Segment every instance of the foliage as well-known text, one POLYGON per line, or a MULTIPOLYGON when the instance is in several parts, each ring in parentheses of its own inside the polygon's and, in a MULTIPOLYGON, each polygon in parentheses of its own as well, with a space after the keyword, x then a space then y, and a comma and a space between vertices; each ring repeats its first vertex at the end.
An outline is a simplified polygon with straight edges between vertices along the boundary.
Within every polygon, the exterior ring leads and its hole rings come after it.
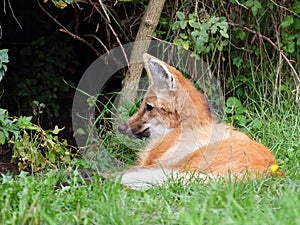
POLYGON ((247 110, 246 108, 242 106, 242 104, 239 99, 238 99, 235 97, 231 97, 227 99, 225 108, 226 118, 226 122, 233 125, 241 127, 245 127, 249 121, 249 118, 246 117, 247 110))
POLYGON ((8 49, 1 49, 0 52, 0 81, 1 81, 4 75, 7 70, 6 62, 7 63, 9 62, 8 53, 8 49))
MULTIPOLYGON (((30 58, 32 63, 29 65, 24 65, 21 72, 17 69, 13 71, 14 75, 18 80, 16 82, 18 97, 28 104, 22 104, 22 113, 28 114, 36 109, 34 108, 45 108, 38 113, 40 114, 44 114, 48 121, 51 121, 55 118, 59 118, 63 116, 60 112, 60 106, 58 103, 59 98, 63 93, 67 93, 71 90, 64 82, 62 78, 63 74, 62 74, 66 69, 68 65, 76 63, 73 59, 72 47, 65 43, 58 40, 54 42, 51 38, 42 36, 24 48, 20 50, 20 53, 23 58, 30 58), (25 74, 25 79, 19 75, 19 74, 25 74), (51 49, 48 48, 51 42, 51 49)), ((52 126, 51 122, 48 126, 52 126)))
MULTIPOLYGON (((223 91, 228 97, 233 96, 239 98, 242 102, 257 98, 262 90, 264 97, 276 104, 278 103, 278 95, 287 94, 286 87, 292 92, 298 84, 300 75, 290 71, 299 67, 299 45, 300 41, 299 30, 300 19, 299 15, 300 1, 288 2, 283 1, 271 2, 258 0, 236 1, 183 1, 177 5, 175 21, 169 20, 169 24, 176 33, 171 38, 175 44, 183 48, 190 49, 204 60, 210 67, 212 72, 222 84, 223 91), (282 54, 287 57, 283 59, 282 54)), ((167 26, 160 26, 160 29, 168 29, 167 26)), ((168 30, 163 34, 171 34, 168 30)), ((290 96, 295 100, 295 95, 290 96)), ((156 33, 164 33, 160 31, 156 33)))
POLYGON ((71 4, 76 2, 76 0, 52 0, 52 1, 57 8, 61 8, 62 9, 66 8, 68 4, 71 4))
POLYGON ((129 165, 131 165, 136 158, 136 154, 145 144, 146 140, 132 139, 118 132, 118 125, 125 122, 131 116, 136 112, 139 106, 139 102, 135 104, 131 102, 123 102, 119 107, 117 111, 113 101, 117 93, 108 93, 105 95, 101 94, 96 96, 90 96, 88 99, 89 107, 93 108, 96 112, 97 117, 92 125, 89 125, 85 128, 78 128, 74 133, 79 136, 89 134, 85 147, 80 149, 80 153, 87 162, 90 167, 98 171, 105 172, 119 170, 129 165), (103 98, 107 99, 104 102, 103 98))
MULTIPOLYGON (((300 123, 297 111, 288 99, 282 98, 279 107, 272 107, 271 101, 266 105, 265 101, 249 101, 249 104, 244 104, 235 98, 231 98, 227 103, 228 113, 245 115, 250 121, 247 125, 247 133, 270 147, 278 160, 278 164, 286 176, 280 178, 266 177, 259 180, 231 181, 205 182, 198 178, 194 178, 184 184, 180 181, 169 179, 166 184, 146 191, 132 191, 108 179, 101 183, 101 177, 96 176, 91 178, 91 183, 86 184, 82 178, 76 169, 66 178, 56 170, 30 175, 24 172, 17 176, 4 175, 0 176, 0 198, 1 220, 2 224, 126 224, 219 224, 300 224, 300 210, 299 162, 300 152, 299 140, 300 130, 300 123), (68 180, 69 186, 58 189, 53 188, 57 183, 68 180), (264 124, 259 129, 253 125, 254 118, 264 124)), ((122 118, 126 119, 128 112, 134 113, 136 106, 128 103, 122 106, 122 118)), ((108 107, 105 112, 112 108, 108 107)))
POLYGON ((240 182, 225 182, 225 181, 205 183, 199 179, 189 181, 189 185, 184 185, 180 182, 169 180, 166 185, 141 192, 129 190, 108 180, 101 184, 99 177, 94 177, 90 184, 78 184, 82 179, 76 171, 69 178, 70 186, 56 190, 52 187, 60 180, 62 176, 54 172, 31 176, 23 172, 14 179, 7 175, 0 176, 0 196, 2 200, 0 204, 1 212, 1 223, 6 224, 124 224, 181 224, 185 225, 196 224, 271 224, 299 224, 300 213, 299 183, 296 179, 281 179, 267 178, 257 181, 251 180, 246 183, 240 182))
POLYGON ((180 36, 174 40, 174 44, 187 50, 191 48, 195 55, 207 54, 207 53, 215 51, 217 49, 220 51, 229 43, 223 38, 228 39, 229 37, 227 32, 228 28, 228 24, 224 17, 219 17, 211 16, 207 14, 200 18, 198 12, 190 13, 187 19, 183 12, 177 11, 176 13, 178 20, 172 24, 172 30, 180 29, 178 36, 180 36))
POLYGON ((63 129, 59 129, 56 125, 53 130, 48 130, 46 131, 30 122, 32 117, 21 116, 18 118, 10 118, 6 109, 0 109, 0 145, 6 145, 12 149, 13 154, 12 159, 18 161, 19 170, 23 170, 25 169, 33 171, 33 172, 42 170, 48 168, 56 168, 58 162, 71 163, 71 150, 66 141, 59 141, 57 134, 63 129))
MULTIPOLYGON (((62 176, 55 171, 32 175, 24 172, 15 177, 4 175, 0 176, 1 224, 172 224, 300 224, 299 167, 300 150, 299 145, 300 134, 299 113, 294 103, 293 86, 293 78, 287 65, 281 60, 277 50, 257 34, 262 34, 280 46, 295 67, 299 66, 298 27, 299 2, 250 0, 244 1, 219 1, 201 1, 201 6, 206 13, 202 14, 205 21, 209 18, 230 15, 225 21, 231 26, 227 30, 229 39, 217 33, 211 38, 219 44, 217 36, 228 41, 228 45, 224 46, 221 52, 210 47, 204 58, 210 64, 215 75, 224 81, 224 94, 235 97, 228 99, 226 103, 227 122, 241 127, 252 137, 269 146, 276 157, 281 170, 287 175, 283 178, 266 178, 259 180, 249 180, 245 182, 204 182, 196 178, 185 185, 170 179, 167 184, 144 192, 131 191, 108 180, 101 184, 99 177, 94 177, 89 185, 83 183, 79 185, 78 181, 82 181, 76 170, 69 178, 70 186, 57 190, 53 188, 62 176), (256 31, 255 35, 241 27, 233 27, 232 22, 256 31)), ((4 144, 12 146, 19 142, 20 150, 31 157, 39 152, 45 157, 45 147, 53 150, 57 160, 64 160, 65 155, 56 152, 54 143, 58 127, 51 131, 43 131, 30 123, 29 117, 10 118, 6 110, 0 110, 0 141, 4 140, 4 144)), ((98 109, 99 118, 94 126, 101 124, 99 135, 102 139, 108 133, 105 144, 113 150, 118 149, 120 154, 124 153, 120 147, 128 140, 109 132, 111 117, 111 106, 106 110, 98 109), (100 118, 105 120, 99 123, 100 118)), ((180 11, 187 15, 194 12, 193 3, 199 4, 199 1, 178 1, 181 5, 180 11)), ((187 20, 186 29, 177 28, 180 33, 191 34, 193 28, 187 20)), ((126 105, 122 114, 122 118, 127 116, 126 112, 134 112, 136 106, 126 105)), ((186 40, 179 36, 183 41, 190 39, 189 48, 194 49, 194 39, 189 35, 186 40)), ((53 58, 55 62, 67 62, 58 55, 53 58)), ((40 100, 34 104, 42 111, 42 103, 48 103, 40 100)), ((41 72, 40 68, 48 63, 44 63, 32 70, 41 72)), ((55 146, 60 150, 64 148, 62 143, 55 146)), ((33 168, 42 168, 41 162, 33 168)), ((132 152, 124 151, 129 158, 132 152)), ((26 85, 27 91, 31 89, 32 85, 26 85)), ((203 48, 210 46, 210 39, 203 48)), ((24 162, 31 163, 24 155, 24 162)), ((37 92, 31 96, 39 96, 41 92, 37 92)), ((50 157, 43 162, 51 162, 50 157)), ((61 43, 54 40, 51 44, 61 43)), ((206 33, 211 36, 210 30, 206 33)), ((45 54, 41 59, 46 59, 45 54)))

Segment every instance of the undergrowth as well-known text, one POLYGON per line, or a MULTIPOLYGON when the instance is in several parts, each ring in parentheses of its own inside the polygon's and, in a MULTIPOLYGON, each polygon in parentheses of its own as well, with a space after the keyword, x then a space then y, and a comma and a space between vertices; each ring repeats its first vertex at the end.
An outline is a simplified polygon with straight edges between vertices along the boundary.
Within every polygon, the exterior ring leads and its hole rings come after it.
MULTIPOLYGON (((227 100, 225 106, 226 122, 243 131, 256 140, 269 147, 278 160, 278 164, 285 176, 277 178, 273 177, 243 182, 232 182, 224 181, 205 183, 198 179, 190 181, 185 185, 171 179, 164 185, 140 192, 126 189, 120 184, 107 180, 103 182, 96 176, 91 178, 91 183, 86 184, 76 168, 69 175, 68 180, 70 185, 59 189, 54 188, 57 183, 65 180, 64 174, 56 169, 46 169, 40 173, 30 174, 24 171, 15 177, 9 174, 0 176, 0 203, 1 217, 1 224, 204 224, 300 224, 300 176, 299 169, 300 147, 298 143, 300 133, 299 110, 294 92, 296 82, 289 71, 292 68, 282 64, 282 59, 278 52, 268 51, 271 47, 262 42, 262 38, 246 32, 247 27, 240 27, 231 21, 232 30, 227 30, 226 21, 230 23, 230 17, 226 14, 226 20, 222 17, 202 19, 197 16, 210 14, 213 7, 204 8, 190 17, 193 7, 182 7, 177 15, 177 21, 170 21, 176 34, 173 41, 184 48, 188 48, 196 53, 211 53, 203 56, 218 79, 223 82, 222 88, 227 100), (216 45, 212 45, 208 42, 199 46, 193 38, 203 35, 210 35, 216 45), (199 26, 187 23, 199 20, 202 25, 211 24, 202 35, 199 26), (232 44, 233 42, 245 47, 241 48, 232 44), (223 25, 214 27, 218 22, 223 25), (210 31, 216 29, 215 33, 210 31)), ((112 129, 110 116, 114 112, 106 105, 98 111, 99 116, 94 125, 98 125, 100 142, 94 141, 87 149, 93 153, 105 148, 106 155, 92 155, 92 166, 102 170, 117 166, 124 167, 134 161, 134 155, 144 143, 132 142, 112 129)), ((281 47, 289 57, 297 57, 298 49, 294 48, 298 43, 298 36, 287 42, 291 32, 298 32, 298 19, 297 14, 287 15, 283 8, 276 5, 273 1, 261 3, 257 0, 242 2, 248 10, 242 8, 233 15, 249 21, 250 25, 268 35, 273 35, 273 30, 265 23, 257 23, 266 16, 270 16, 281 25, 280 29, 273 24, 275 30, 283 36, 281 47), (275 17, 276 10, 281 14, 280 18, 275 17)), ((222 4, 217 12, 227 9, 236 9, 240 6, 236 0, 226 4, 220 0, 222 4)), ((127 105, 122 116, 127 117, 136 109, 136 105, 127 105)), ((53 140, 53 136, 45 138, 35 142, 38 147, 45 141, 53 140)), ((299 0, 294 2, 293 9, 298 14, 299 0)), ((1 143, 12 137, 3 135, 0 139, 1 143)), ((74 160, 73 165, 81 167, 83 162, 74 160)), ((4 110, 1 117, 9 119, 4 110)), ((32 142, 22 139, 20 144, 32 142)), ((47 135, 53 135, 53 131, 48 131, 47 135)), ((62 3, 71 1, 52 1, 62 3)), ((42 132, 35 135, 46 135, 42 132)), ((57 7, 66 7, 62 4, 57 7)), ((295 69, 298 63, 296 59, 295 69)))
MULTIPOLYGON (((247 101, 242 102, 235 98, 228 99, 226 107, 227 117, 227 122, 241 129, 253 138, 271 148, 278 161, 279 166, 286 176, 265 178, 258 180, 250 180, 246 182, 234 181, 222 181, 206 183, 199 179, 192 180, 185 185, 178 181, 170 179, 167 183, 161 186, 157 186, 145 191, 136 191, 125 189, 122 185, 108 180, 101 182, 100 177, 94 176, 89 184, 85 183, 76 168, 69 176, 69 186, 57 189, 54 188, 57 183, 66 180, 61 172, 50 170, 30 176, 25 171, 15 177, 8 175, 1 175, 0 197, 4 200, 0 203, 2 224, 188 224, 300 224, 300 179, 299 166, 300 148, 298 144, 300 130, 299 113, 295 103, 289 99, 286 99, 284 93, 277 97, 281 101, 276 101, 265 99, 258 95, 256 99, 248 97, 247 101), (237 114, 244 117, 235 117, 237 114)), ((109 137, 105 146, 110 152, 121 146, 125 140, 111 131, 105 130, 109 137)), ((127 154, 133 154, 127 150, 127 154)))

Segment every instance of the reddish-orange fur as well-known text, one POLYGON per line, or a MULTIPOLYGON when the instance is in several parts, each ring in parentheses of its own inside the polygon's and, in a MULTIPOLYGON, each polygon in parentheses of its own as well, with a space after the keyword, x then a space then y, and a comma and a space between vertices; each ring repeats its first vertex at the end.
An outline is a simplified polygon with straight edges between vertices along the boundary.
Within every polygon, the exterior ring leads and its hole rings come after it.
POLYGON ((269 149, 263 145, 253 140, 243 133, 225 124, 219 123, 216 117, 210 112, 207 101, 204 94, 197 91, 197 90, 190 81, 183 77, 181 73, 173 67, 149 55, 144 55, 145 67, 150 78, 151 84, 138 112, 129 119, 126 126, 127 130, 122 132, 128 134, 133 131, 133 136, 146 134, 150 135, 158 133, 140 154, 138 164, 124 173, 123 184, 130 186, 133 178, 141 179, 141 183, 146 182, 142 177, 147 175, 151 176, 150 183, 155 183, 154 180, 159 182, 164 180, 157 170, 160 168, 163 170, 169 171, 167 177, 175 171, 177 175, 185 176, 186 172, 219 176, 227 175, 228 173, 240 176, 246 173, 251 174, 251 177, 260 177, 268 172, 270 165, 276 164, 276 160, 269 149), (158 175, 153 172, 153 176, 151 175, 152 171, 156 171, 158 175), (164 131, 161 133, 157 127, 164 131))

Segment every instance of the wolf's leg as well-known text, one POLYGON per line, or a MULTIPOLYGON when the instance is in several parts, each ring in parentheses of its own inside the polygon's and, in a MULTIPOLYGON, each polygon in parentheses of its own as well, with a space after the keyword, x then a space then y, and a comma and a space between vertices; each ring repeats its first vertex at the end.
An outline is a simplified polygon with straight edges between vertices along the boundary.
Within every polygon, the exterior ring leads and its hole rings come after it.
POLYGON ((121 183, 125 186, 131 189, 142 190, 148 189, 154 186, 155 185, 159 185, 163 183, 170 177, 171 177, 177 173, 178 172, 168 169, 163 169, 159 167, 135 167, 122 172, 124 173, 115 174, 115 178, 121 183))
POLYGON ((177 170, 166 169, 158 167, 135 167, 121 173, 115 176, 118 180, 120 182, 125 186, 131 189, 142 190, 148 189, 156 185, 160 185, 164 183, 168 178, 172 178, 173 180, 177 180, 185 184, 194 179, 200 179, 204 181, 204 182, 208 182, 212 180, 216 180, 218 176, 211 174, 198 173, 184 172, 177 170))

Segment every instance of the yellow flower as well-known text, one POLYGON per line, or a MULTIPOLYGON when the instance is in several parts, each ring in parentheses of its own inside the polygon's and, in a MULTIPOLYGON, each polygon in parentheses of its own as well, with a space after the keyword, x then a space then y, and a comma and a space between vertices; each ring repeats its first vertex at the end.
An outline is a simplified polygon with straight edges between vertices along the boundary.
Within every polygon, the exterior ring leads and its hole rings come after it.
POLYGON ((59 1, 54 5, 57 7, 63 9, 67 7, 67 3, 66 3, 63 1, 59 1))
POLYGON ((280 167, 276 164, 272 164, 270 167, 271 174, 275 174, 279 168, 280 167))

